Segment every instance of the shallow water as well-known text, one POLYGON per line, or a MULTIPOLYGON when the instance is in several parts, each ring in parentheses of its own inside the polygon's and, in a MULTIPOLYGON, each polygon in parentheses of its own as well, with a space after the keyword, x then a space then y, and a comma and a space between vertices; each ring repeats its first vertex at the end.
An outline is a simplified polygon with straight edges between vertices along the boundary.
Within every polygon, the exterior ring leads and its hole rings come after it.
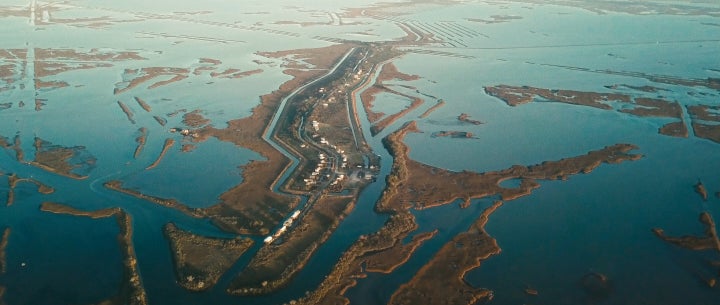
MULTIPOLYGON (((413 160, 452 170, 491 171, 581 155, 616 143, 636 143, 644 159, 612 165, 604 164, 591 173, 572 176, 566 181, 545 181, 530 195, 507 203, 491 215, 487 228, 503 250, 465 277, 469 284, 494 290, 494 304, 536 303, 575 304, 587 301, 577 282, 588 270, 607 274, 616 289, 603 304, 711 304, 719 294, 698 281, 698 274, 709 277, 707 262, 718 257, 671 247, 655 237, 649 229, 662 226, 672 236, 702 233, 696 215, 705 210, 720 218, 717 197, 703 203, 692 187, 700 178, 711 192, 719 191, 720 144, 692 136, 686 139, 659 135, 656 130, 669 120, 638 117, 613 111, 549 102, 535 102, 513 108, 483 92, 483 87, 502 84, 600 92, 615 91, 643 97, 663 96, 684 105, 717 104, 718 90, 654 83, 646 78, 581 71, 571 67, 696 78, 718 77, 720 44, 716 17, 702 16, 635 15, 611 12, 600 14, 578 8, 520 3, 489 4, 475 1, 447 7, 417 6, 398 16, 388 9, 380 16, 344 17, 345 26, 282 24, 290 19, 325 24, 350 5, 331 1, 316 1, 295 9, 295 1, 285 1, 175 1, 171 10, 162 2, 72 1, 53 10, 52 18, 110 17, 109 24, 91 28, 86 22, 30 26, 26 17, 0 17, 0 49, 56 48, 89 51, 136 51, 146 60, 110 61, 111 66, 71 71, 41 78, 69 82, 67 88, 32 90, 31 64, 12 89, 0 90, 0 100, 14 103, 10 109, 0 110, 0 135, 11 138, 19 133, 28 161, 34 156, 34 136, 62 146, 84 146, 98 161, 86 180, 68 179, 16 161, 11 150, 0 152, 0 171, 39 180, 57 189, 52 195, 41 195, 28 183, 18 185, 15 205, 0 208, 0 228, 11 227, 7 273, 0 276, 7 304, 92 304, 116 294, 121 278, 121 255, 116 241, 117 227, 113 218, 96 220, 39 212, 41 202, 54 201, 89 210, 120 206, 133 216, 134 239, 140 271, 151 304, 281 304, 316 288, 344 250, 360 236, 377 230, 387 217, 373 212, 392 161, 380 140, 409 120, 416 120, 422 132, 406 135, 413 160), (215 204, 219 195, 242 181, 242 165, 262 158, 258 153, 213 139, 198 144, 194 152, 181 153, 182 137, 167 130, 181 125, 182 114, 167 116, 176 110, 199 110, 219 129, 229 120, 247 117, 260 98, 291 78, 283 73, 283 59, 266 58, 256 52, 323 47, 331 44, 322 37, 378 41, 395 39, 404 35, 394 22, 405 22, 453 43, 403 48, 412 51, 393 62, 402 73, 421 75, 420 80, 401 82, 447 102, 423 120, 417 117, 436 103, 428 98, 420 107, 372 138, 365 118, 362 127, 370 145, 382 158, 382 175, 362 192, 355 209, 285 290, 266 297, 239 298, 226 295, 224 289, 260 246, 253 247, 212 290, 201 293, 187 293, 175 283, 169 248, 161 227, 172 220, 182 228, 202 235, 231 237, 204 220, 193 219, 178 212, 105 189, 101 183, 120 178, 129 187, 157 196, 175 198, 195 208, 215 204), (214 72, 234 68, 244 71, 260 69, 264 72, 239 79, 212 78, 209 73, 189 74, 186 80, 152 89, 147 86, 170 77, 158 77, 122 94, 112 94, 126 69, 157 67, 195 69, 202 57, 222 60, 214 72), (656 93, 606 89, 611 84, 650 85, 670 90, 656 93), (166 137, 177 141, 156 169, 144 170, 158 156, 166 137), (147 143, 138 159, 133 158, 139 127, 149 128, 147 143), (440 130, 472 131, 473 139, 430 136, 440 130), (470 19, 492 19, 494 14, 522 17, 491 25, 470 19), (461 112, 484 123, 478 126, 457 121, 461 112), (123 101, 134 113, 133 125, 116 102, 123 101), (34 111, 34 98, 48 99, 42 111, 34 111), (147 113, 134 100, 138 96, 153 108, 147 113), (421 52, 449 52, 466 58, 426 54, 421 52), (538 297, 526 296, 524 288, 538 289, 538 297), (169 120, 164 128, 155 121, 156 114, 169 120)), ((371 274, 347 293, 356 304, 382 304, 453 236, 464 231, 495 198, 483 198, 463 210, 456 204, 414 212, 420 227, 416 233, 440 230, 404 265, 391 275, 371 274)), ((373 109, 391 114, 408 106, 406 99, 379 93, 373 109)), ((0 175, 0 199, 7 195, 6 177, 0 175)), ((367 7, 375 1, 354 2, 353 7, 367 7)), ((26 1, 10 1, 2 6, 27 5, 26 1)))

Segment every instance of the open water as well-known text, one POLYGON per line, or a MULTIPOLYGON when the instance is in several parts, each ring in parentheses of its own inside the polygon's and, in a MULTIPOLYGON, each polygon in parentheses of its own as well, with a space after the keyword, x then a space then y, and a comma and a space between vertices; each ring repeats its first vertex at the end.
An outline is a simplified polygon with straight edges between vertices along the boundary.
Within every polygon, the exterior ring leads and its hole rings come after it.
MULTIPOLYGON (((172 3, 136 1, 70 1, 65 4, 38 3, 51 12, 51 23, 31 25, 22 13, 0 14, 0 49, 44 48, 136 52, 146 60, 103 62, 112 66, 66 72, 41 78, 68 82, 67 88, 32 90, 32 70, 13 70, 17 79, 0 91, 0 102, 12 102, 11 109, 0 110, 0 135, 11 138, 19 133, 27 160, 32 160, 34 136, 62 146, 82 146, 98 160, 86 180, 67 179, 16 161, 12 150, 0 152, 0 172, 31 177, 56 188, 55 194, 38 195, 31 184, 19 184, 14 205, 0 207, 0 228, 10 227, 7 273, 0 275, 6 304, 92 304, 116 294, 122 276, 115 221, 40 213, 39 204, 51 200, 88 210, 119 206, 131 213, 140 272, 151 304, 281 304, 316 288, 346 248, 360 236, 377 230, 387 217, 373 211, 392 161, 379 140, 409 120, 417 120, 422 133, 407 135, 411 158, 441 168, 486 172, 580 155, 616 143, 634 143, 644 159, 599 167, 593 173, 572 176, 566 181, 544 181, 531 195, 506 203, 492 215, 486 228, 503 250, 466 275, 467 283, 495 291, 494 304, 544 303, 549 304, 716 304, 720 294, 699 280, 717 273, 707 262, 719 259, 717 253, 688 251, 667 245, 652 234, 650 228, 663 227, 669 235, 702 234, 697 215, 704 210, 720 218, 720 198, 703 202, 692 188, 699 178, 712 193, 720 190, 720 144, 695 137, 676 138, 659 135, 656 130, 668 120, 637 117, 613 111, 541 101, 512 108, 485 94, 482 87, 502 84, 603 92, 612 84, 651 85, 669 90, 656 93, 623 90, 632 96, 663 97, 688 105, 718 105, 718 90, 653 83, 645 78, 578 71, 557 66, 646 73, 686 78, 720 77, 720 36, 717 4, 709 4, 706 15, 633 14, 611 11, 602 14, 581 8, 543 4, 470 2, 444 7, 420 5, 401 11, 397 8, 354 18, 344 17, 345 26, 284 24, 280 21, 328 23, 346 7, 369 7, 374 1, 338 2, 317 0, 298 9, 294 1, 176 1, 172 3), (265 297, 241 298, 227 296, 223 290, 259 246, 250 250, 212 290, 201 293, 185 292, 175 282, 169 248, 161 229, 169 220, 190 231, 211 236, 230 236, 204 221, 102 188, 102 182, 113 179, 125 180, 128 186, 158 197, 172 197, 197 208, 216 204, 218 195, 242 181, 240 166, 263 158, 255 152, 213 139, 199 144, 193 152, 180 152, 181 137, 167 130, 179 125, 183 113, 169 118, 171 112, 200 110, 219 129, 229 120, 248 116, 262 94, 266 94, 291 77, 283 74, 283 59, 266 58, 256 52, 320 47, 332 44, 321 37, 379 41, 395 39, 405 34, 393 23, 404 22, 444 38, 448 43, 404 48, 410 52, 394 62, 401 72, 422 76, 414 82, 393 81, 445 100, 447 104, 423 120, 417 117, 436 102, 432 99, 375 137, 370 137, 368 121, 362 122, 367 140, 382 159, 382 176, 363 191, 356 208, 285 291, 265 297), (223 79, 190 73, 184 81, 152 89, 147 87, 162 77, 117 95, 112 94, 127 68, 162 67, 194 69, 202 57, 222 60, 218 70, 234 68, 244 71, 260 69, 264 72, 239 79, 223 79), (607 274, 615 291, 605 300, 588 300, 579 286, 579 279, 589 271, 607 274), (155 170, 143 170, 156 158, 168 136, 178 141, 155 170), (445 129, 473 132, 473 139, 433 138, 431 133, 445 129), (149 128, 148 140, 139 159, 132 156, 139 127, 149 128), (483 125, 460 124, 456 117, 465 112, 483 125), (116 101, 126 103, 134 112, 134 125, 122 112, 116 101), (75 18, 102 18, 109 24, 89 26, 91 20, 61 21, 75 18), (515 16, 505 22, 482 23, 495 15, 515 16), (135 95, 150 103, 152 111, 147 113, 134 100, 135 95), (48 100, 40 112, 33 109, 35 97, 48 100), (168 118, 167 126, 156 124, 154 115, 168 118), (539 296, 527 296, 524 288, 538 289, 539 296)), ((347 293, 354 304, 382 304, 453 236, 466 230, 495 198, 483 198, 464 210, 456 204, 416 212, 421 232, 440 230, 437 236, 420 247, 409 262, 390 275, 371 274, 347 293)), ((380 93, 373 110, 392 113, 407 106, 408 100, 380 93)), ((12 0, 0 4, 0 10, 22 11, 28 2, 12 0)), ((0 198, 7 196, 6 176, 0 176, 0 198)))

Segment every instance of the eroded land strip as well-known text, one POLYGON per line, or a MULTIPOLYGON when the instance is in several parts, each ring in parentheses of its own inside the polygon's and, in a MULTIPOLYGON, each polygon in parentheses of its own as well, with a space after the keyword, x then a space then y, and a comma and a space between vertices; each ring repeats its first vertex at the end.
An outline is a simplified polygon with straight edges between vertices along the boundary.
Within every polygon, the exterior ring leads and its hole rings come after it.
MULTIPOLYGON (((407 133, 419 131, 414 121, 384 138, 384 144, 394 158, 391 174, 387 178, 387 186, 376 206, 376 211, 391 215, 382 228, 373 234, 360 237, 342 256, 331 272, 315 291, 299 300, 299 304, 346 304, 350 301, 344 296, 348 288, 353 287, 358 279, 366 277, 366 273, 374 270, 363 267, 375 256, 385 251, 396 251, 396 246, 404 247, 402 241, 418 228, 410 209, 414 208, 423 209, 463 200, 466 206, 474 199, 498 195, 505 201, 527 195, 540 186, 537 180, 563 180, 572 175, 590 172, 603 163, 617 163, 640 159, 641 155, 628 153, 638 147, 628 144, 617 144, 579 156, 528 166, 517 165, 504 170, 484 173, 454 172, 416 162, 408 157, 409 149, 402 141, 407 133), (499 185, 507 179, 520 179, 520 185, 514 188, 506 188, 499 185)), ((455 304, 472 304, 476 301, 489 299, 492 295, 480 289, 467 296, 461 292, 467 288, 463 280, 447 282, 447 274, 430 272, 438 262, 449 260, 444 254, 455 255, 448 250, 437 254, 422 274, 408 283, 398 293, 393 302, 401 304, 416 300, 418 296, 406 293, 408 289, 415 290, 417 294, 433 294, 435 290, 426 290, 440 282, 449 284, 444 298, 423 299, 423 304, 444 304, 448 298, 460 302, 455 304), (461 303, 465 299, 470 303, 461 303)), ((464 271, 457 274, 458 278, 467 271, 477 267, 482 259, 496 252, 489 239, 482 237, 484 246, 478 251, 469 251, 463 262, 464 271)), ((459 240, 480 238, 486 218, 495 208, 486 211, 469 231, 455 238, 459 240)), ((386 257, 389 265, 400 266, 405 256, 386 257)), ((387 273, 393 270, 383 269, 387 273)))

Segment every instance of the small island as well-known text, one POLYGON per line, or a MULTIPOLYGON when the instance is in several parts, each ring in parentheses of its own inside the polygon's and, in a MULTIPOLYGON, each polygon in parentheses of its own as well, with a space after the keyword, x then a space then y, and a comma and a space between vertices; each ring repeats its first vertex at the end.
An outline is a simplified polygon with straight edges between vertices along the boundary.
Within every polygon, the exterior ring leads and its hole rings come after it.
POLYGON ((466 113, 461 113, 458 117, 458 121, 474 125, 482 125, 483 123, 483 122, 469 118, 471 116, 466 113))
POLYGON ((6 272, 7 268, 7 262, 6 251, 9 239, 9 237, 11 230, 10 228, 4 228, 2 232, 3 232, 1 237, 0 235, 0 274, 4 274, 6 272))
POLYGON ((704 201, 707 201, 708 199, 708 192, 703 183, 701 182, 703 181, 698 180, 698 181, 694 186, 695 192, 699 194, 704 201))

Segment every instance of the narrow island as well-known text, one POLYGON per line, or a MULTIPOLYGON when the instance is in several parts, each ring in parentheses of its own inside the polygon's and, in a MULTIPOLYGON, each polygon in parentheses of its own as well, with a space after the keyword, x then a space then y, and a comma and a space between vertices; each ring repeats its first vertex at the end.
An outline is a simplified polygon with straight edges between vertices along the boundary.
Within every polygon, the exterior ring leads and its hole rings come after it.
POLYGON ((699 194, 704 201, 707 201, 708 199, 708 194, 707 190, 702 182, 703 181, 698 180, 698 181, 694 186, 694 188, 695 192, 699 194))
POLYGON ((132 189, 124 188, 122 182, 118 180, 110 180, 102 185, 108 189, 128 195, 140 199, 162 206, 174 209, 180 211, 189 216, 199 218, 204 216, 201 209, 189 208, 187 205, 183 204, 175 199, 168 199, 147 195, 132 189))
POLYGON ((183 288, 193 291, 201 291, 209 289, 215 285, 222 274, 226 272, 254 243, 252 239, 239 237, 230 239, 206 237, 181 230, 174 223, 168 223, 164 228, 164 235, 168 239, 173 256, 173 261, 178 282, 183 288))
POLYGON ((143 127, 137 130, 141 134, 136 138, 137 146, 133 155, 134 158, 137 159, 143 149, 147 139, 148 132, 147 128, 143 127))
POLYGON ((688 112, 693 119, 692 126, 695 136, 713 141, 713 142, 720 143, 720 106, 702 105, 695 105, 693 106, 687 106, 688 112))
POLYGON ((162 149, 160 153, 154 162, 144 169, 148 170, 152 169, 158 166, 170 148, 175 144, 175 140, 171 138, 167 138, 164 143, 162 149))
POLYGON ((126 116, 129 121, 133 124, 135 124, 136 123, 134 119, 134 113, 126 104, 121 101, 117 101, 118 104, 122 111, 126 116))
POLYGON ((4 274, 6 272, 7 268, 7 263, 6 250, 8 245, 9 237, 11 232, 10 228, 7 227, 3 229, 2 237, 1 235, 0 238, 0 274, 4 274))
POLYGON ((486 93, 503 101, 510 106, 517 106, 537 100, 543 100, 568 104, 592 107, 604 110, 613 110, 641 117, 656 117, 673 119, 673 122, 667 123, 658 129, 658 133, 669 136, 678 137, 688 137, 688 131, 684 120, 682 108, 677 101, 669 101, 658 98, 650 98, 634 97, 630 95, 618 93, 602 93, 570 90, 548 89, 525 86, 496 85, 484 87, 486 93))
POLYGON ((474 136, 471 132, 459 131, 440 131, 436 132, 433 132, 431 136, 432 137, 442 137, 461 138, 467 139, 471 138, 474 138, 474 136))
POLYGON ((135 101, 139 104, 139 106, 147 112, 152 112, 152 109, 150 105, 144 100, 136 96, 135 98, 134 96, 135 101))
POLYGON ((424 113, 419 116, 419 118, 426 118, 432 113, 446 104, 446 103, 443 99, 439 99, 437 103, 431 107, 427 109, 424 113))

